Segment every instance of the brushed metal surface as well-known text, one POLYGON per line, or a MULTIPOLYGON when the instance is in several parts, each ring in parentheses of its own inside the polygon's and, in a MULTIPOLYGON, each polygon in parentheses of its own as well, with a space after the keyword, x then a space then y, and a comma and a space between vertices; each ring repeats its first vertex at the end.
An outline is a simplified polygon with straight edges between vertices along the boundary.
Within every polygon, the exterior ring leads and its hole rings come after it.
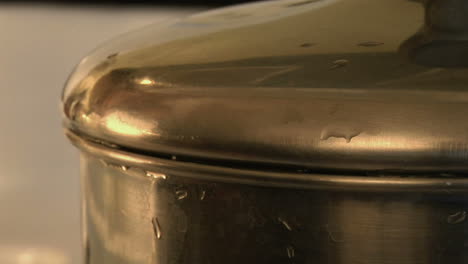
MULTIPOLYGON (((269 166, 291 166, 322 171, 338 170, 371 171, 431 171, 437 173, 467 172, 468 123, 464 121, 467 110, 468 69, 458 61, 466 57, 462 51, 451 66, 443 52, 460 45, 450 41, 464 39, 463 19, 457 15, 458 23, 450 24, 450 8, 436 1, 378 0, 333 0, 311 1, 287 0, 261 3, 213 11, 191 17, 169 25, 148 27, 110 43, 84 59, 70 79, 63 97, 66 126, 75 132, 138 152, 192 157, 203 159, 269 166), (439 40, 446 45, 439 50, 439 40), (437 42, 432 42, 431 36, 437 36, 437 42), (431 10, 426 12, 423 3, 431 10)), ((452 1, 451 7, 465 6, 458 1, 452 1)), ((456 11, 463 14, 464 7, 456 11)))

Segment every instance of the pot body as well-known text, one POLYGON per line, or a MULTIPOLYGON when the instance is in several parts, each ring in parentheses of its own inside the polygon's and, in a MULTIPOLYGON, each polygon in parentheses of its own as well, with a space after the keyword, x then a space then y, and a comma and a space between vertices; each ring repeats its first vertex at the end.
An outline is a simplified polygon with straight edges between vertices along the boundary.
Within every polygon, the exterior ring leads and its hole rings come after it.
MULTIPOLYGON (((258 184, 230 181, 198 179, 197 172, 168 173, 154 165, 150 172, 144 167, 123 165, 83 152, 82 157, 83 222, 86 257, 86 264, 141 264, 145 263, 178 264, 254 263, 259 264, 293 263, 362 264, 389 264, 468 263, 468 224, 466 220, 468 208, 468 193, 461 191, 452 192, 448 189, 441 192, 423 191, 405 189, 398 192, 398 187, 389 192, 341 188, 286 187, 262 182, 258 184)), ((447 181, 448 188, 452 182, 447 181)))

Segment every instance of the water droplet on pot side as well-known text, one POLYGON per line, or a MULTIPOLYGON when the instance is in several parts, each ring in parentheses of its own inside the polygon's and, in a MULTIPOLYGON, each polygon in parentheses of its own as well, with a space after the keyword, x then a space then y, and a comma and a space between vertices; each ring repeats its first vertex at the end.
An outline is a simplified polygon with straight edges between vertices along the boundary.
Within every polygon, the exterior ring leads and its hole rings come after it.
POLYGON ((349 62, 348 60, 344 59, 338 59, 340 60, 336 60, 332 62, 332 66, 329 68, 330 70, 340 68, 346 66, 349 62))
POLYGON ((292 259, 293 258, 295 257, 295 251, 294 247, 290 246, 289 246, 285 249, 287 250, 287 254, 288 258, 292 259))
POLYGON ((152 219, 152 223, 154 234, 155 235, 157 239, 161 239, 162 235, 161 228, 157 217, 153 217, 152 219))
POLYGON ((176 196, 177 200, 181 200, 186 198, 188 196, 188 192, 185 190, 177 190, 176 192, 176 196))
POLYGON ((461 211, 457 212, 448 216, 447 218, 447 222, 450 224, 458 224, 464 222, 466 219, 466 211, 461 211))
POLYGON ((292 228, 289 223, 285 220, 279 217, 278 220, 287 230, 292 231, 292 228))
POLYGON ((300 46, 300 47, 305 48, 310 47, 316 45, 313 43, 302 43, 300 46))
POLYGON ((384 44, 383 42, 371 41, 366 41, 368 42, 364 42, 358 43, 358 46, 367 47, 372 47, 379 46, 384 44))
POLYGON ((335 243, 340 243, 344 242, 344 240, 343 233, 337 230, 333 230, 328 226, 330 225, 325 225, 326 233, 327 231, 330 241, 331 241, 335 243))

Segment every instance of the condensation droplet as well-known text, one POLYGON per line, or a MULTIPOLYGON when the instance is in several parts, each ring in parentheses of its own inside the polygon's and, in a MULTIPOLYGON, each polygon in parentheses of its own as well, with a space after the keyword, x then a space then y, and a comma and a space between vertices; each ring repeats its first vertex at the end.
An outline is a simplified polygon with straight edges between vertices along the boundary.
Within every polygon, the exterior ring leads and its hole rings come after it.
POLYGON ((316 45, 313 43, 302 43, 300 46, 300 47, 305 48, 310 47, 316 45))
POLYGON ((286 249, 288 258, 292 259, 293 258, 295 257, 295 251, 294 247, 290 246, 289 245, 286 249))
POLYGON ((130 168, 128 166, 122 165, 121 168, 123 171, 126 171, 130 168))
POLYGON ((452 182, 446 182, 447 187, 448 186, 451 186, 452 184, 452 182))
POLYGON ((101 140, 95 139, 93 139, 93 142, 106 146, 111 147, 109 148, 114 148, 118 149, 119 147, 115 144, 101 140))
POLYGON ((453 192, 451 190, 445 189, 443 191, 448 194, 452 194, 453 192))
POLYGON ((349 62, 348 60, 344 59, 341 59, 333 61, 332 66, 331 65, 330 70, 340 68, 346 66, 349 62))
POLYGON ((69 111, 70 119, 72 120, 76 120, 78 110, 80 106, 81 102, 77 100, 75 100, 70 104, 69 111))
POLYGON ((174 154, 171 158, 173 160, 177 160, 177 158, 174 154))
POLYGON ((157 239, 161 239, 162 236, 161 229, 159 222, 157 217, 153 217, 152 219, 152 223, 154 234, 155 235, 157 239))
POLYGON ((300 1, 291 3, 286 5, 285 7, 289 8, 292 7, 296 7, 305 5, 317 2, 318 1, 320 0, 306 0, 304 1, 300 1))
POLYGON ((107 165, 105 166, 115 169, 122 170, 122 166, 118 165, 119 164, 110 163, 106 163, 107 165))
POLYGON ((448 216, 447 218, 447 222, 450 224, 456 224, 464 222, 466 219, 466 215, 467 215, 466 211, 461 211, 457 212, 448 216))
POLYGON ((200 200, 204 200, 206 195, 206 191, 202 191, 200 198, 200 200))
POLYGON ((366 41, 368 42, 364 42, 358 43, 358 46, 367 47, 372 47, 379 46, 384 44, 383 42, 371 41, 366 41))
POLYGON ((325 225, 326 230, 328 234, 329 238, 332 242, 339 243, 344 242, 344 238, 341 237, 339 232, 334 232, 330 229, 328 225, 325 225))
POLYGON ((177 222, 176 225, 176 229, 178 232, 185 233, 187 232, 188 228, 187 216, 183 212, 179 211, 177 211, 181 213, 179 214, 178 212, 175 218, 177 222))
POLYGON ((156 179, 164 179, 164 180, 166 179, 166 175, 164 174, 158 173, 147 171, 146 174, 147 177, 150 177, 156 179))
POLYGON ((287 230, 292 231, 292 228, 289 223, 285 220, 279 217, 278 220, 282 225, 283 223, 283 225, 287 230))
POLYGON ((179 190, 175 192, 177 193, 176 194, 177 200, 181 200, 186 198, 188 196, 188 192, 185 190, 179 190))
POLYGON ((344 138, 346 141, 346 143, 350 143, 353 138, 361 134, 361 132, 356 129, 341 129, 341 131, 340 132, 338 128, 333 129, 327 129, 329 128, 322 130, 320 137, 321 140, 327 140, 330 138, 344 138))
POLYGON ((107 56, 107 59, 112 59, 116 57, 117 57, 118 53, 119 52, 115 53, 114 53, 107 56))
POLYGON ((455 175, 450 173, 440 173, 440 176, 449 178, 450 177, 455 177, 455 175))

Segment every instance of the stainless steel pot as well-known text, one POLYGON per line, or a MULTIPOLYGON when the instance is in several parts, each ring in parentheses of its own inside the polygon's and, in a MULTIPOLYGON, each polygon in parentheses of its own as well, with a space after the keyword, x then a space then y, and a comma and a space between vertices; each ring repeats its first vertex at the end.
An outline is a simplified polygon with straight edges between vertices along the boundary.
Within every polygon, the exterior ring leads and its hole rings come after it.
POLYGON ((468 107, 468 2, 461 0, 317 0, 313 1, 283 0, 239 6, 196 15, 169 25, 149 27, 120 38, 98 49, 81 63, 69 79, 63 98, 65 132, 82 153, 83 232, 87 264, 162 263, 166 264, 267 263, 388 264, 468 263, 468 180, 465 175, 468 169, 468 123, 464 122, 468 107))

